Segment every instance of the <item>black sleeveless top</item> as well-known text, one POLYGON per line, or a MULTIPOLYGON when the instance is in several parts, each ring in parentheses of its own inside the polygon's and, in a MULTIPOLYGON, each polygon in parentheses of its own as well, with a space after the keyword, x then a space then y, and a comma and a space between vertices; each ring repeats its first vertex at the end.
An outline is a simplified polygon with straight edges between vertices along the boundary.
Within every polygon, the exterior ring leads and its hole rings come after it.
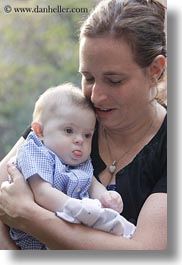
MULTIPOLYGON (((125 218, 136 225, 137 219, 141 209, 145 201, 150 194, 155 193, 167 193, 167 114, 157 134, 153 138, 137 155, 131 162, 116 174, 116 190, 122 196, 124 207, 122 214, 125 218)), ((98 145, 98 125, 93 138, 92 147, 92 151, 91 156, 94 169, 94 176, 99 180, 98 176, 100 172, 104 170, 106 166, 99 154, 98 145)))

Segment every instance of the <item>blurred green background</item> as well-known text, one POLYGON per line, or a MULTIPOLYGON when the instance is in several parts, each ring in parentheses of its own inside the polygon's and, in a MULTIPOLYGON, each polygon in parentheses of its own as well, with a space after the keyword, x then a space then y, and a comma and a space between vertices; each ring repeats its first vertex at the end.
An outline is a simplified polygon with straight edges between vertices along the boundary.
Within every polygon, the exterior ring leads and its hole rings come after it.
POLYGON ((80 86, 80 76, 78 73, 78 39, 80 23, 88 14, 87 12, 81 12, 77 9, 77 13, 34 13, 22 12, 16 13, 13 8, 16 7, 47 8, 48 4, 52 8, 59 6, 66 8, 87 8, 89 13, 96 1, 72 0, 55 0, 51 1, 43 0, 22 0, 6 1, 0 0, 0 34, 1 38, 0 43, 0 161, 16 142, 24 130, 31 121, 34 104, 39 95, 49 87, 68 81, 80 86), (7 14, 3 9, 8 5, 12 6, 12 11, 7 14))

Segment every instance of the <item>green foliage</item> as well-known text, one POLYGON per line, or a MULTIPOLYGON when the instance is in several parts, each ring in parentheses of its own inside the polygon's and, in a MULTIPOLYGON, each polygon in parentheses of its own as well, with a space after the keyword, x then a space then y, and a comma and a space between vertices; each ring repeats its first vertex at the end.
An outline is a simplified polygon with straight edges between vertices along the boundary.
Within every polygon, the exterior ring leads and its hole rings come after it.
POLYGON ((80 22, 84 16, 87 16, 95 1, 71 0, 52 1, 44 0, 34 0, 8 1, 8 5, 12 6, 12 10, 9 14, 4 11, 4 7, 7 5, 7 1, 0 0, 0 34, 1 38, 0 47, 0 71, 1 75, 0 82, 0 136, 0 159, 6 154, 20 136, 22 132, 31 121, 32 113, 35 101, 39 95, 49 87, 54 86, 67 81, 80 85, 80 77, 78 73, 78 39, 80 22), (84 13, 80 12, 74 13, 57 13, 51 12, 47 13, 23 12, 16 13, 13 8, 36 8, 40 11, 49 7, 53 9, 61 6, 61 8, 88 8, 88 12, 84 13))

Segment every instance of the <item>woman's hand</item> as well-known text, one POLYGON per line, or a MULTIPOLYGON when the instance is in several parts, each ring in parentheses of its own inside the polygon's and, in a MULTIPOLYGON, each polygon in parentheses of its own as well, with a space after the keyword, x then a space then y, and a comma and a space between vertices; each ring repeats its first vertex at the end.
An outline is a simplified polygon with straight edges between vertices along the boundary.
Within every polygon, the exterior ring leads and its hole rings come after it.
POLYGON ((3 182, 0 189, 0 219, 6 224, 12 227, 19 227, 19 218, 23 217, 25 209, 26 209, 26 205, 31 205, 34 200, 33 195, 29 187, 26 183, 22 175, 14 165, 8 165, 7 168, 8 172, 12 179, 11 183, 7 181, 3 182))

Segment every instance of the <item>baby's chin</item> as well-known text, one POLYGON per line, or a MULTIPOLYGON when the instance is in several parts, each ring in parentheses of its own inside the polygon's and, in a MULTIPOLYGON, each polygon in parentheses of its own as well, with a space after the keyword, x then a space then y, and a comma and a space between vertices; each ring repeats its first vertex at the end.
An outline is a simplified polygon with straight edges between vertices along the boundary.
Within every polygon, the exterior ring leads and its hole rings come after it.
POLYGON ((78 161, 74 161, 68 164, 71 166, 78 166, 84 162, 86 161, 84 160, 85 161, 81 160, 80 161, 76 160, 78 161))
POLYGON ((78 166, 87 160, 88 159, 82 159, 84 158, 80 159, 77 159, 73 158, 71 159, 63 162, 66 164, 73 167, 78 166))

